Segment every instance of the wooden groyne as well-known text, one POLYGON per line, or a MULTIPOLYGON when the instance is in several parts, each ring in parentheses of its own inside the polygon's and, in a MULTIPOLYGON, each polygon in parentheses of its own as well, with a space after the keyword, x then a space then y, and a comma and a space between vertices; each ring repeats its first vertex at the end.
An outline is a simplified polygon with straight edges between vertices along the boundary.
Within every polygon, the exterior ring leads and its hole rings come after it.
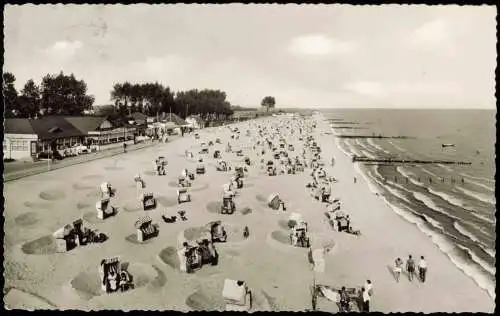
POLYGON ((335 136, 342 138, 357 138, 366 139, 370 138, 385 139, 414 139, 417 137, 405 136, 393 136, 375 135, 344 135, 340 134, 335 136))
POLYGON ((404 159, 380 158, 371 158, 360 156, 353 156, 352 159, 353 162, 364 162, 378 164, 398 164, 396 163, 403 164, 446 164, 467 165, 471 165, 471 162, 457 161, 433 160, 426 160, 404 159))

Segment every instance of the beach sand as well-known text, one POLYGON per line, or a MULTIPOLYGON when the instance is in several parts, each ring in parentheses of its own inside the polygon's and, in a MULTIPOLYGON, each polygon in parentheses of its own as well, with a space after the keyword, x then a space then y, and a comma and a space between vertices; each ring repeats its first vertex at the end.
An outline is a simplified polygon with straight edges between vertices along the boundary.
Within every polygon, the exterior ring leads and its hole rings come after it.
MULTIPOLYGON (((49 308, 95 310, 101 309, 144 310, 220 310, 224 308, 221 292, 224 278, 245 280, 255 296, 256 310, 286 310, 299 311, 311 308, 310 288, 314 279, 335 286, 361 286, 367 278, 374 282, 374 294, 371 304, 371 310, 385 312, 413 311, 418 312, 493 312, 494 301, 468 277, 458 270, 436 246, 412 224, 405 221, 376 196, 362 180, 354 185, 352 178, 357 175, 350 160, 335 146, 333 136, 320 134, 329 130, 327 122, 321 122, 314 134, 320 146, 326 165, 334 155, 337 163, 327 171, 340 181, 332 186, 332 195, 341 198, 343 207, 351 216, 354 228, 363 232, 359 237, 333 231, 324 217, 325 205, 314 200, 305 186, 310 179, 310 169, 295 175, 266 176, 259 167, 257 152, 252 150, 253 142, 243 134, 250 124, 266 124, 267 119, 235 124, 242 131, 240 141, 231 140, 234 150, 238 143, 254 163, 244 179, 245 186, 236 198, 237 212, 232 215, 222 215, 216 212, 221 199, 222 186, 233 173, 216 171, 212 154, 214 149, 220 150, 224 159, 234 165, 242 162, 243 158, 223 152, 231 134, 227 127, 202 130, 198 141, 191 134, 166 144, 113 157, 105 158, 6 183, 4 187, 5 204, 4 273, 6 290, 5 303, 8 308, 49 308), (176 250, 185 238, 192 238, 200 227, 214 220, 222 220, 229 235, 228 242, 215 244, 220 256, 218 266, 206 266, 191 275, 179 271, 176 250), (288 233, 283 224, 291 212, 301 213, 309 225, 313 246, 334 241, 335 247, 326 256, 326 272, 314 275, 309 262, 306 248, 294 248, 287 244, 288 233), (107 242, 77 248, 65 253, 57 253, 49 235, 64 225, 70 223, 82 217, 86 224, 108 235, 107 242), (97 268, 101 259, 116 256, 129 264, 136 283, 136 289, 123 293, 104 294, 100 291, 97 268), (184 157, 185 150, 192 150, 196 157, 202 141, 207 142, 221 137, 222 144, 215 144, 204 158, 206 174, 196 176, 191 193, 193 202, 177 205, 175 181, 184 167, 194 172, 196 161, 184 157), (395 282, 389 268, 398 255, 404 260, 410 252, 415 257, 425 255, 429 266, 427 281, 423 284, 416 280, 410 283, 403 274, 400 283, 395 282), (119 208, 118 216, 102 221, 96 220, 94 206, 97 199, 97 188, 103 180, 109 181, 118 191, 111 204, 119 208), (134 243, 134 222, 146 213, 160 226, 159 236, 143 244, 134 243), (141 210, 133 178, 139 171, 146 183, 145 192, 154 192, 159 204, 156 210, 145 212, 141 210), (263 201, 271 192, 278 192, 287 205, 287 212, 270 210, 263 201), (154 176, 152 162, 158 156, 165 156, 169 162, 166 176, 154 176), (168 224, 162 221, 161 215, 174 215, 179 210, 185 210, 188 220, 168 224), (240 235, 244 226, 249 226, 250 238, 242 239, 240 235)), ((301 143, 294 144, 297 155, 301 150, 301 143)))

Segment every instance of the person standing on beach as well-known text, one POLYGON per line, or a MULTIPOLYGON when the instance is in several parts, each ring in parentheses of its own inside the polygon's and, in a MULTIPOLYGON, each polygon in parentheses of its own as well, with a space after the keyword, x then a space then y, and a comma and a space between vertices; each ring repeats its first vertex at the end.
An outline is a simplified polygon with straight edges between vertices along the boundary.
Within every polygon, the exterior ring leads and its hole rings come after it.
POLYGON ((408 273, 409 280, 412 281, 413 279, 413 275, 415 271, 415 263, 413 259, 412 260, 412 255, 409 255, 409 257, 406 264, 406 268, 408 273))
POLYGON ((367 292, 370 297, 373 295, 373 285, 371 281, 372 280, 368 280, 366 281, 364 286, 367 292))
POLYGON ((424 256, 421 256, 420 260, 418 264, 419 276, 421 282, 425 282, 426 272, 427 268, 427 264, 425 260, 424 261, 424 256))
POLYGON ((397 282, 399 283, 400 276, 402 271, 402 269, 401 267, 403 263, 402 259, 398 257, 395 261, 394 268, 394 275, 397 282))
POLYGON ((367 291, 364 287, 360 290, 362 290, 362 294, 363 304, 362 312, 369 312, 370 295, 368 293, 368 289, 367 291))

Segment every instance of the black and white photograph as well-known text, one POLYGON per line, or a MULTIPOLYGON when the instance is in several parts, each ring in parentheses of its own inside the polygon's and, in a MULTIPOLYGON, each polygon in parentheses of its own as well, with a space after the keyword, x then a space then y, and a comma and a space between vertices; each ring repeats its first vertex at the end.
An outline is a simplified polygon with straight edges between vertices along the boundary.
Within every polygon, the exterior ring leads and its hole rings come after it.
POLYGON ((495 312, 496 252, 495 144, 496 140, 496 6, 446 5, 249 4, 231 3, 227 4, 25 4, 4 6, 3 124, 3 250, 4 306, 5 310, 158 311, 326 312, 331 313, 364 312, 491 313, 495 312))

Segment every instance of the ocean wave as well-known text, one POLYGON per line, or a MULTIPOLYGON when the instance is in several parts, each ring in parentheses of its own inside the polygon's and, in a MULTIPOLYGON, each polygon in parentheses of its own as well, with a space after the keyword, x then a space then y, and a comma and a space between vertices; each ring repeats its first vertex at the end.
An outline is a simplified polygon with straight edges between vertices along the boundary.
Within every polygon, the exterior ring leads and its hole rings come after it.
POLYGON ((454 170, 454 169, 450 167, 443 164, 438 164, 436 165, 444 169, 449 172, 453 172, 454 170))
POLYGON ((399 166, 395 168, 397 171, 411 182, 416 185, 420 187, 427 187, 421 182, 416 180, 416 175, 413 173, 409 171, 403 169, 403 168, 399 166))
POLYGON ((392 141, 388 141, 389 143, 395 147, 395 148, 404 153, 408 152, 403 148, 399 146, 392 141))
POLYGON ((429 187, 425 188, 431 193, 439 197, 448 203, 452 205, 463 209, 470 212, 468 213, 478 219, 494 224, 496 222, 495 221, 491 219, 480 214, 478 214, 476 210, 468 207, 466 203, 463 200, 444 192, 438 191, 429 187))
POLYGON ((412 204, 412 202, 400 191, 396 189, 392 188, 389 186, 385 186, 385 190, 386 188, 390 193, 399 198, 410 204, 412 204))
POLYGON ((419 201, 423 203, 426 207, 434 211, 441 213, 441 214, 454 219, 458 219, 459 221, 459 218, 455 216, 450 214, 440 207, 434 203, 434 201, 429 197, 424 194, 417 192, 413 192, 413 196, 419 201))
POLYGON ((386 150, 380 146, 376 144, 373 140, 374 139, 367 139, 367 143, 372 146, 378 150, 387 154, 391 154, 391 152, 387 150, 386 150))
POLYGON ((351 158, 353 156, 352 152, 350 152, 347 145, 343 142, 344 145, 341 144, 341 140, 338 138, 335 139, 337 147, 346 155, 346 156, 351 158))
POLYGON ((494 179, 490 179, 482 177, 477 177, 469 175, 465 173, 461 173, 461 175, 467 178, 483 181, 490 182, 488 183, 493 183, 494 185, 495 181, 494 179))
POLYGON ((480 258, 472 251, 468 248, 464 246, 457 244, 457 246, 465 252, 466 252, 468 257, 482 268, 493 276, 495 275, 496 270, 497 269, 484 260, 480 258))
POLYGON ((466 228, 457 222, 455 220, 453 223, 453 227, 461 234, 465 237, 476 243, 480 246, 486 247, 477 237, 466 228))
POLYGON ((475 199, 492 205, 495 206, 496 202, 495 198, 493 197, 488 196, 479 192, 474 191, 466 189, 462 187, 458 186, 455 187, 455 188, 468 196, 469 196, 475 199))
POLYGON ((381 198, 393 209, 393 211, 409 222, 414 224, 425 234, 430 237, 434 244, 436 244, 441 251, 445 253, 454 264, 456 266, 468 276, 474 280, 481 288, 485 289, 492 298, 495 299, 495 282, 492 277, 483 271, 476 264, 468 262, 459 255, 457 247, 447 237, 440 233, 434 231, 426 226, 425 221, 417 215, 414 214, 406 208, 406 210, 391 203, 384 197, 381 198))
POLYGON ((492 258, 495 259, 496 257, 496 252, 495 250, 485 246, 481 245, 479 245, 479 247, 492 258))
POLYGON ((351 141, 346 139, 345 142, 346 145, 348 146, 349 150, 357 156, 362 156, 362 153, 356 148, 355 144, 352 144, 351 141))
POLYGON ((483 188, 491 192, 494 192, 495 190, 495 188, 473 180, 469 179, 468 178, 467 182, 479 187, 483 188))
POLYGON ((436 178, 440 178, 438 175, 424 168, 420 169, 425 173, 426 173, 431 176, 436 178))

